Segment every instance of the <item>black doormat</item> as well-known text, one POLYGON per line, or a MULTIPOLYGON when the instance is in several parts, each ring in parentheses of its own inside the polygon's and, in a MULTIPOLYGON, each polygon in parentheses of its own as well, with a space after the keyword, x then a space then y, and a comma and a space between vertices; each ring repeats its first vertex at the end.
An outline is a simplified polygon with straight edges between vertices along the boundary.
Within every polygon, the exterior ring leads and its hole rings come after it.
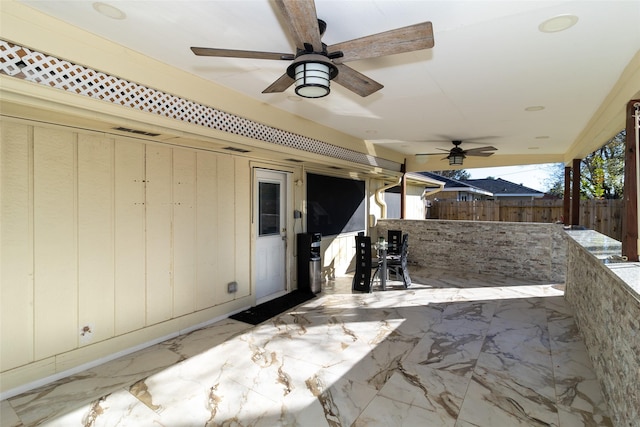
POLYGON ((315 297, 315 294, 309 291, 294 290, 293 292, 251 308, 245 311, 230 316, 231 319, 254 325, 261 323, 287 310, 315 297))

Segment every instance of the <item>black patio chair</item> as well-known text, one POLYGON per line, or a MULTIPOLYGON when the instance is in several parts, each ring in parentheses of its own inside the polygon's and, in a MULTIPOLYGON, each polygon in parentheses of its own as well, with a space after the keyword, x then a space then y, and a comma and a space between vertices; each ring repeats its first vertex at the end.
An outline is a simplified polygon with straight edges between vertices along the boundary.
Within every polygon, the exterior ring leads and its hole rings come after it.
POLYGON ((387 251, 388 255, 400 255, 401 250, 402 230, 388 230, 387 234, 388 246, 387 251))
POLYGON ((356 243, 356 255, 355 259, 356 267, 352 285, 352 290, 364 292, 372 292, 372 287, 371 283, 372 275, 372 271, 378 267, 378 262, 372 258, 371 241, 371 237, 369 236, 359 235, 355 237, 356 243))
POLYGON ((411 279, 409 275, 407 263, 408 251, 408 242, 409 234, 403 234, 399 254, 393 254, 387 256, 387 269, 393 271, 396 277, 402 277, 403 282, 406 289, 411 285, 411 279))

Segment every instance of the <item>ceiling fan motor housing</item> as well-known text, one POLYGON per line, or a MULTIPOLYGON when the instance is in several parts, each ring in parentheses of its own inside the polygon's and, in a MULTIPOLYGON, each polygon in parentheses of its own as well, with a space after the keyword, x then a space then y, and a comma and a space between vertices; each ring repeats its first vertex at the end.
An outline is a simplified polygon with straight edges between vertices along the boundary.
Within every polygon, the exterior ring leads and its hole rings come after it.
POLYGON ((453 141, 454 147, 450 151, 448 156, 446 157, 449 161, 449 165, 462 165, 463 161, 466 157, 465 152, 459 145, 462 141, 453 141))

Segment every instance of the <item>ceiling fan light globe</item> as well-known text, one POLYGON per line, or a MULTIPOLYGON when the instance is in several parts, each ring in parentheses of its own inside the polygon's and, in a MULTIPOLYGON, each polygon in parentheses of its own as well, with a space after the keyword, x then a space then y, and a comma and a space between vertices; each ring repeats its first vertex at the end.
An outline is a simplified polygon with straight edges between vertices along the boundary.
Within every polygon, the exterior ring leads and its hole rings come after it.
POLYGON ((327 96, 330 92, 330 77, 328 65, 320 63, 307 62, 299 64, 295 67, 295 92, 300 96, 308 98, 317 98, 327 96))
POLYGON ((297 95, 301 97, 308 98, 320 98, 326 96, 330 93, 330 88, 327 86, 304 85, 302 86, 296 87, 295 91, 297 95))
POLYGON ((295 82, 295 91, 299 96, 307 98, 318 98, 326 96, 330 93, 330 80, 337 76, 338 72, 337 68, 326 56, 316 53, 306 54, 299 55, 287 69, 287 73, 295 82))
POLYGON ((449 161, 449 165, 463 165, 463 163, 465 156, 463 155, 456 154, 452 154, 448 156, 449 161))

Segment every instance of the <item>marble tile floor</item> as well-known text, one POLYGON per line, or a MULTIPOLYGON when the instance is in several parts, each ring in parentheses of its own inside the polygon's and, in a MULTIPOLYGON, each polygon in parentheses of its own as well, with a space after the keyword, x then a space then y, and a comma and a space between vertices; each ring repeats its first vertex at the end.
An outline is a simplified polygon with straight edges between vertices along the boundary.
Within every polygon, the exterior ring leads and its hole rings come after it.
POLYGON ((388 281, 386 292, 352 293, 349 276, 328 282, 318 297, 255 327, 229 319, 1 402, 2 426, 252 426, 460 426, 611 426, 606 405, 570 309, 564 301, 562 285, 434 270, 411 270, 413 287, 403 290, 400 282, 388 281))

